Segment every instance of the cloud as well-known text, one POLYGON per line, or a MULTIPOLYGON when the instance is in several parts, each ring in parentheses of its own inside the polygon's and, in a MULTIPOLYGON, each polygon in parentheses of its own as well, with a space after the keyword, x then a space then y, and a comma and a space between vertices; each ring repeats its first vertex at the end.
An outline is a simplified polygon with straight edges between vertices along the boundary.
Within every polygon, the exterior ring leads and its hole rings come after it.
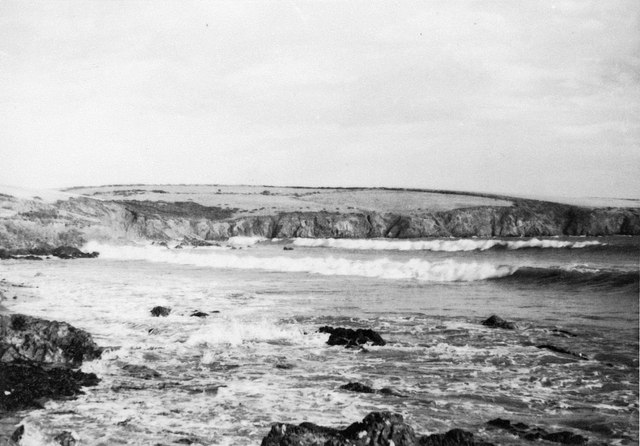
POLYGON ((211 182, 346 185, 385 185, 481 189, 500 192, 562 189, 566 194, 640 194, 640 180, 636 179, 640 138, 636 121, 640 111, 640 5, 633 1, 466 2, 462 1, 382 3, 355 2, 285 2, 92 2, 51 3, 37 8, 24 3, 0 3, 0 118, 5 124, 0 131, 3 165, 10 166, 3 182, 43 186, 125 182, 211 182), (621 180, 608 186, 605 179, 618 164, 621 180), (549 163, 566 167, 549 169, 549 163))

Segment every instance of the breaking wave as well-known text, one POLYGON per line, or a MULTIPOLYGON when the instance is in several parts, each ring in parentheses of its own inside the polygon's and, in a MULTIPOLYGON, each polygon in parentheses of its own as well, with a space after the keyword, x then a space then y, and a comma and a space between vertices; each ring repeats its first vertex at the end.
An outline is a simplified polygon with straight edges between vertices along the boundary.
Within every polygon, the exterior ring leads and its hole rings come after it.
POLYGON ((572 266, 568 267, 552 267, 548 268, 526 267, 521 267, 514 270, 511 274, 500 279, 505 281, 538 285, 547 285, 560 284, 574 286, 585 286, 603 288, 621 288, 632 287, 637 289, 640 282, 640 274, 636 271, 626 271, 604 270, 579 266, 572 266))
POLYGON ((454 252, 459 251, 482 251, 492 249, 507 249, 511 250, 531 248, 581 248, 602 245, 599 241, 580 241, 542 240, 534 238, 527 240, 508 241, 493 239, 469 239, 447 240, 393 240, 371 239, 321 239, 299 238, 293 241, 294 245, 302 247, 323 247, 353 250, 379 250, 418 251, 422 250, 454 252))
POLYGON ((485 262, 461 262, 450 259, 431 262, 420 259, 412 259, 405 261, 395 261, 384 258, 369 260, 356 260, 337 257, 315 257, 295 258, 282 256, 268 257, 259 257, 205 249, 193 250, 171 250, 157 246, 112 246, 90 242, 84 249, 100 252, 100 258, 120 260, 142 260, 213 268, 250 269, 281 272, 297 272, 326 275, 349 276, 347 275, 387 279, 409 279, 436 282, 475 281, 506 276, 513 273, 515 267, 493 264, 485 262))

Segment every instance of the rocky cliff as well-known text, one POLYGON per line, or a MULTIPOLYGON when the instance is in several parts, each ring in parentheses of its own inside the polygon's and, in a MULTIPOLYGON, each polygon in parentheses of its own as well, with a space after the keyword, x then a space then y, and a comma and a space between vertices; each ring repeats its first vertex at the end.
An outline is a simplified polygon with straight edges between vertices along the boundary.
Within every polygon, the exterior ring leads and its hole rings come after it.
POLYGON ((539 201, 513 199, 513 206, 478 206, 434 212, 425 211, 409 215, 377 212, 286 212, 270 215, 234 217, 232 210, 201 205, 193 202, 132 201, 106 201, 85 197, 80 197, 49 203, 37 200, 25 200, 5 195, 0 197, 2 212, 0 216, 0 247, 8 249, 66 245, 78 246, 90 239, 107 241, 148 240, 224 240, 233 236, 257 236, 269 238, 307 237, 312 238, 377 238, 460 237, 519 237, 569 235, 575 236, 640 235, 640 208, 588 208, 539 201))

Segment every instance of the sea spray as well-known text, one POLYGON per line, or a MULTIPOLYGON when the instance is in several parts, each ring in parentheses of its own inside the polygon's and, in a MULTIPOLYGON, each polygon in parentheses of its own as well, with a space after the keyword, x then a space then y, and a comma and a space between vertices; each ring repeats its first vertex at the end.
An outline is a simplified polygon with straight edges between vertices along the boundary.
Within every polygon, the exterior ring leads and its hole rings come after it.
POLYGON ((132 260, 141 260, 215 268, 248 269, 283 272, 292 272, 342 276, 357 276, 386 279, 412 279, 420 281, 436 282, 474 281, 507 276, 513 273, 515 266, 497 265, 487 262, 462 262, 451 259, 439 261, 428 261, 415 258, 404 261, 395 261, 384 258, 369 260, 356 260, 339 257, 311 257, 295 258, 282 256, 268 257, 258 257, 250 255, 238 255, 228 252, 221 252, 217 250, 193 249, 171 250, 156 246, 120 246, 104 245, 91 241, 85 248, 98 251, 103 259, 132 260))

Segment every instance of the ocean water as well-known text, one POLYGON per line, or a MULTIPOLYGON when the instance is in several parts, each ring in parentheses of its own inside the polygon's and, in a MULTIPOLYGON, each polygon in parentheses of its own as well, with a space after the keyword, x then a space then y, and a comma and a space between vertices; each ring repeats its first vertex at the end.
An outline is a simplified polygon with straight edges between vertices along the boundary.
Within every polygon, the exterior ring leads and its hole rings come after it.
POLYGON ((488 420, 500 417, 554 430, 569 430, 589 438, 592 444, 638 444, 638 308, 640 239, 631 237, 497 240, 282 240, 234 239, 225 247, 170 249, 159 246, 111 246, 91 243, 85 248, 102 253, 98 259, 1 262, 0 277, 29 287, 17 289, 18 299, 3 302, 10 310, 50 319, 63 320, 91 332, 98 343, 109 348, 100 360, 84 363, 83 370, 97 373, 103 380, 76 400, 47 402, 46 409, 25 413, 26 436, 22 444, 45 444, 63 429, 75 432, 83 445, 170 444, 187 438, 195 444, 257 445, 274 422, 300 423, 306 421, 339 428, 361 419, 372 410, 398 411, 421 434, 464 428, 496 444, 527 444, 523 440, 485 427, 488 420), (328 335, 317 332, 322 325, 376 329, 388 345, 358 350, 326 345, 328 335), (395 390, 393 395, 351 393, 338 387, 352 381, 395 390), (480 323, 493 313, 518 324, 518 330, 489 329, 480 323), (535 347, 548 343, 587 356, 588 360, 535 347), (172 307, 167 318, 151 317, 150 310, 157 305, 172 307), (196 309, 210 314, 205 318, 189 317, 196 309))

